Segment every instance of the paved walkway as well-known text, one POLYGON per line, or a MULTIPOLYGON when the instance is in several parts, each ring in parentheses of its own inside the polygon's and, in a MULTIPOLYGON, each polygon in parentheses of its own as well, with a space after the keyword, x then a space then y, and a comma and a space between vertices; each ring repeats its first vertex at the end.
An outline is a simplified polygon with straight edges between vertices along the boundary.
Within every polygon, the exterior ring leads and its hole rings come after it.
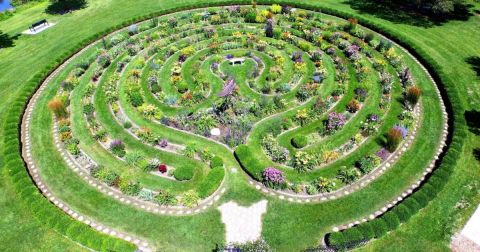
POLYGON ((478 206, 475 212, 461 231, 453 237, 451 244, 452 251, 464 252, 465 251, 480 251, 480 206, 478 206))
POLYGON ((248 207, 239 206, 236 202, 231 201, 218 207, 221 213, 221 218, 226 227, 226 240, 227 244, 238 243, 244 243, 260 239, 262 227, 262 216, 267 210, 267 200, 262 200, 248 207))

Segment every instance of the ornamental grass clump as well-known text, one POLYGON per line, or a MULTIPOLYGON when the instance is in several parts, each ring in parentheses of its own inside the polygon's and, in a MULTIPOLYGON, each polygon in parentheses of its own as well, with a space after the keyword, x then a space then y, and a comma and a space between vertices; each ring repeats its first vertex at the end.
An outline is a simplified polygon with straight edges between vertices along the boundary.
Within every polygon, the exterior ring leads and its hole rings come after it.
POLYGON ((405 97, 405 99, 410 105, 415 106, 418 102, 420 98, 421 94, 421 90, 420 88, 416 86, 413 86, 408 88, 405 97))
POLYGON ((65 102, 61 99, 58 97, 56 97, 50 101, 47 106, 54 114, 57 118, 57 119, 61 119, 66 117, 67 115, 68 114, 66 109, 65 102))
POLYGON ((407 129, 403 127, 399 126, 395 126, 389 130, 386 137, 387 141, 386 142, 386 149, 391 152, 395 151, 398 147, 403 138, 405 138, 407 134, 407 129))
POLYGON ((262 173, 263 181, 266 186, 272 188, 284 188, 286 184, 286 180, 284 176, 282 171, 279 170, 272 167, 266 167, 262 173))
POLYGON ((360 103, 355 99, 353 99, 349 101, 347 105, 347 111, 351 113, 356 113, 360 108, 360 103))

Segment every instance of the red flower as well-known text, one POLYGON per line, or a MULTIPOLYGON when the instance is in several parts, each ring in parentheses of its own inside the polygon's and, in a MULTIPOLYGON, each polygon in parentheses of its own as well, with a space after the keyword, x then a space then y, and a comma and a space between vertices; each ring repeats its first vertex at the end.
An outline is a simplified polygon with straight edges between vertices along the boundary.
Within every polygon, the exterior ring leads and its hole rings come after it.
POLYGON ((162 173, 168 172, 167 171, 167 165, 163 164, 160 164, 158 167, 158 171, 162 173))

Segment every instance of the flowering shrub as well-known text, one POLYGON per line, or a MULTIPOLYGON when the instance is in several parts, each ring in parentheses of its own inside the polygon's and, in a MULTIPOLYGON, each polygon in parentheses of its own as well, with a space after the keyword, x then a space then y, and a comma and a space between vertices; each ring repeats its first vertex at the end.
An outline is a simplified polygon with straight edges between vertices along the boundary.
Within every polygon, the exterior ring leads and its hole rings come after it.
POLYGON ((326 124, 326 128, 328 132, 333 132, 341 128, 345 125, 346 121, 346 117, 343 114, 335 112, 331 112, 328 116, 328 118, 326 124))
POLYGON ((369 114, 367 117, 365 122, 362 122, 361 126, 362 132, 366 135, 370 135, 374 133, 378 130, 379 116, 375 114, 369 114))
POLYGON ((296 114, 295 118, 302 126, 306 124, 309 120, 309 114, 307 108, 299 110, 298 110, 296 114))
POLYGON ((155 202, 156 200, 157 204, 167 206, 172 206, 177 204, 177 200, 175 196, 169 192, 165 190, 160 190, 158 194, 155 197, 155 202))
POLYGON ((273 188, 281 188, 285 187, 286 183, 286 180, 283 174, 283 172, 272 167, 268 167, 263 170, 262 175, 263 181, 266 186, 273 188))
POLYGON ((160 120, 163 115, 163 114, 159 108, 151 104, 150 104, 145 103, 138 107, 138 111, 145 117, 149 119, 153 119, 160 120))
POLYGON ((345 51, 348 57, 353 60, 358 60, 360 57, 359 50, 360 52, 360 47, 356 45, 352 44, 347 47, 345 51))
POLYGON ((278 162, 282 163, 286 162, 289 156, 289 151, 285 148, 280 145, 275 139, 272 134, 268 134, 263 138, 262 142, 262 146, 266 152, 274 162, 278 162))
POLYGON ((355 181, 359 178, 361 174, 360 173, 355 167, 348 168, 345 166, 344 166, 340 168, 337 173, 337 178, 341 180, 342 182, 346 184, 350 184, 355 181))
POLYGON ((407 67, 404 68, 404 69, 400 71, 399 76, 401 82, 404 87, 410 84, 411 84, 412 80, 412 75, 410 69, 407 67))
POLYGON ((369 156, 365 156, 360 159, 360 160, 356 162, 356 166, 360 169, 361 172, 365 174, 368 173, 381 163, 382 159, 376 156, 370 155, 369 156))
POLYGON ((362 88, 356 88, 354 92, 355 94, 355 99, 356 99, 361 102, 364 102, 367 97, 368 93, 366 89, 362 88))
POLYGON ((333 180, 323 177, 318 177, 320 178, 315 179, 312 184, 316 187, 319 192, 331 192, 335 188, 336 184, 333 180))
POLYGON ((119 184, 119 189, 122 190, 120 191, 126 195, 133 196, 137 196, 141 189, 140 185, 138 181, 132 181, 124 180, 122 179, 119 184))
POLYGON ((168 169, 166 164, 161 164, 159 165, 158 166, 158 171, 161 173, 166 173, 168 169))
POLYGON ((387 149, 383 148, 380 149, 380 150, 376 152, 376 156, 382 160, 383 161, 385 161, 391 154, 387 149))
POLYGON ((166 139, 162 139, 159 143, 159 147, 164 148, 166 148, 168 145, 168 140, 166 139))
POLYGON ((113 140, 110 144, 109 150, 113 152, 112 153, 117 156, 122 157, 126 155, 125 147, 124 143, 120 140, 113 140))
POLYGON ((305 171, 310 170, 314 168, 315 163, 313 155, 310 154, 306 152, 300 151, 299 151, 295 154, 294 158, 293 163, 295 169, 299 172, 307 172, 305 171))
POLYGON ((199 197, 197 192, 193 190, 189 190, 182 195, 181 201, 183 205, 190 208, 191 207, 193 207, 197 205, 199 200, 200 200, 200 197, 199 197))

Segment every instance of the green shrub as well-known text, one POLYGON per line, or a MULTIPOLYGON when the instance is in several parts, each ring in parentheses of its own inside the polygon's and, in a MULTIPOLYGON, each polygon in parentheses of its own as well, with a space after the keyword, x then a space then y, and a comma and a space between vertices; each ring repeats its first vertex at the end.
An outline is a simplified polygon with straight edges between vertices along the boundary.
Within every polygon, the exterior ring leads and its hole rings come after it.
POLYGON ((372 228, 375 235, 375 238, 379 238, 386 234, 388 230, 388 229, 387 225, 383 219, 379 218, 372 220, 371 223, 372 228))
POLYGON ((219 156, 215 156, 211 159, 210 163, 210 167, 212 168, 219 167, 223 167, 223 162, 222 158, 219 157, 219 156))
POLYGON ((164 190, 160 190, 158 194, 155 196, 155 200, 159 205, 172 206, 177 204, 177 200, 175 196, 176 195, 174 195, 168 191, 164 190))
POLYGON ((238 160, 242 167, 247 173, 258 181, 262 181, 262 173, 265 167, 268 167, 268 165, 262 165, 258 159, 254 158, 253 154, 247 145, 239 145, 235 150, 234 154, 235 154, 236 159, 238 160))
POLYGON ((200 198, 197 192, 193 190, 189 190, 182 195, 181 201, 184 206, 189 207, 193 207, 197 205, 200 198))
POLYGON ((426 206, 427 205, 429 201, 428 198, 423 191, 417 191, 412 197, 415 199, 421 208, 426 206))
POLYGON ((345 238, 343 232, 333 232, 335 233, 330 233, 327 237, 327 242, 329 246, 337 248, 338 247, 342 247, 345 242, 345 238))
POLYGON ((403 204, 404 203, 398 205, 391 211, 396 214, 401 222, 405 222, 410 218, 411 214, 410 210, 403 204))
POLYGON ((397 228, 400 224, 400 221, 398 217, 395 213, 391 212, 387 212, 386 214, 381 217, 382 218, 383 218, 389 230, 393 230, 397 228))
POLYGON ((126 195, 134 196, 138 195, 141 189, 140 184, 138 181, 135 181, 121 180, 119 184, 119 187, 122 193, 123 193, 126 195))
POLYGON ((373 239, 375 236, 375 234, 371 225, 371 222, 366 222, 362 223, 357 226, 359 230, 360 230, 364 238, 367 240, 373 239))
POLYGON ((416 201, 414 197, 408 197, 403 203, 410 211, 412 215, 416 213, 421 209, 421 205, 416 201))
POLYGON ((363 240, 364 238, 362 234, 358 228, 356 227, 352 227, 354 228, 350 228, 344 231, 343 230, 344 235, 345 243, 350 244, 358 243, 359 242, 363 240))
POLYGON ((296 136, 293 138, 291 140, 292 145, 297 148, 301 148, 305 147, 308 143, 308 141, 307 137, 303 135, 298 135, 300 136, 296 136))
POLYGON ((224 177, 224 169, 221 167, 214 167, 208 174, 204 180, 200 183, 197 189, 198 194, 201 199, 205 198, 209 196, 216 191, 222 181, 224 177))
POLYGON ((188 166, 180 166, 180 167, 175 169, 173 173, 174 177, 178 180, 180 181, 189 180, 193 178, 194 172, 194 167, 192 166, 186 165, 188 166))

